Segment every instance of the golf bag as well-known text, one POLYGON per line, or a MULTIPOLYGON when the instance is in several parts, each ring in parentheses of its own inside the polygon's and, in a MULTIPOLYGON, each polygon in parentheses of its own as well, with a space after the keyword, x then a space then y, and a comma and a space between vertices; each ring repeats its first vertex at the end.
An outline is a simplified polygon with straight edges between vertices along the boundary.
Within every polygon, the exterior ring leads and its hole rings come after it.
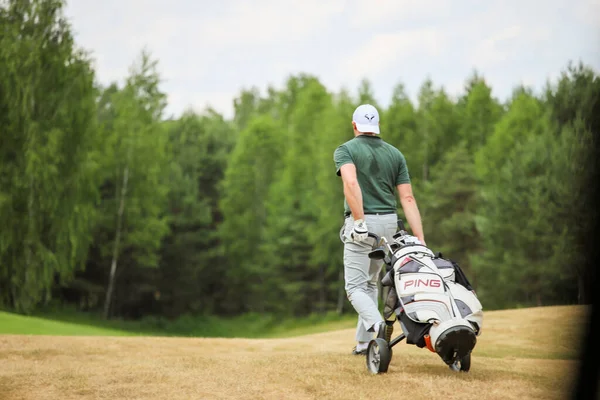
POLYGON ((421 348, 425 347, 439 355, 446 364, 450 365, 466 357, 470 358, 470 354, 476 343, 476 337, 480 335, 483 321, 482 306, 469 282, 456 262, 442 258, 441 254, 435 255, 430 249, 416 241, 412 242, 408 239, 415 238, 403 232, 394 236, 392 251, 385 256, 384 261, 388 272, 382 280, 382 285, 390 288, 384 314, 389 324, 390 318, 396 317, 400 323, 408 344, 413 344, 421 348))

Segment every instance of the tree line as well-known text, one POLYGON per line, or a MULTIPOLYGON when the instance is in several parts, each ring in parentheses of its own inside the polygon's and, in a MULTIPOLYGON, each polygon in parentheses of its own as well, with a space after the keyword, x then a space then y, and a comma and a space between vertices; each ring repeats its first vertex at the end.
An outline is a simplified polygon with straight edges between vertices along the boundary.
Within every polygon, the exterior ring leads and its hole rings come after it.
POLYGON ((291 316, 350 309, 343 288, 342 244, 338 236, 343 219, 343 189, 333 163, 333 150, 352 136, 351 115, 357 104, 371 103, 380 110, 382 138, 400 149, 405 155, 429 247, 460 263, 487 309, 586 302, 591 289, 589 272, 584 269, 584 237, 595 205, 588 204, 585 192, 592 178, 589 162, 599 124, 599 73, 583 63, 566 62, 560 77, 536 93, 529 87, 515 85, 512 95, 503 102, 494 97, 484 77, 476 71, 466 78, 463 92, 455 98, 428 78, 421 84, 416 102, 411 101, 399 77, 388 106, 379 105, 368 80, 360 81, 356 91, 331 91, 315 76, 304 74, 291 75, 282 87, 271 86, 263 93, 254 87, 241 90, 234 100, 234 116, 229 120, 210 108, 202 112, 187 111, 175 118, 166 116, 167 101, 157 69, 158 60, 142 50, 122 84, 101 85, 96 78, 91 55, 76 45, 61 0, 0 1, 0 307, 26 314, 49 304, 65 304, 111 317, 136 318, 151 315, 173 318, 186 314, 238 315, 245 313, 268 313, 291 316))

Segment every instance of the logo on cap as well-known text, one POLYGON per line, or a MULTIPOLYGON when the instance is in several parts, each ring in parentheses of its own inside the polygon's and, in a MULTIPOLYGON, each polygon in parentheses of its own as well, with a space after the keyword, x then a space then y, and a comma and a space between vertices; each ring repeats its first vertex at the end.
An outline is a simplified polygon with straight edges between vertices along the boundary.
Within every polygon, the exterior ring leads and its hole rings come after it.
POLYGON ((368 113, 364 115, 366 119, 367 119, 371 122, 373 118, 374 118, 376 117, 372 114, 368 114, 368 113))

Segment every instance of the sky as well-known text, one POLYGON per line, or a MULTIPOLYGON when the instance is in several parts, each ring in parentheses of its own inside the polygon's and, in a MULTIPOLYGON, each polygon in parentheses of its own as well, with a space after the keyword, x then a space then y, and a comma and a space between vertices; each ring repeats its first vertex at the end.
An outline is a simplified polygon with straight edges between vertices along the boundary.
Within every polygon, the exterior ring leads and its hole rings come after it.
POLYGON ((403 83, 409 96, 415 100, 420 86, 429 77, 437 87, 443 86, 451 95, 459 95, 463 90, 465 81, 476 69, 492 88, 492 95, 501 100, 506 99, 516 85, 521 84, 540 90, 548 79, 555 80, 570 61, 582 61, 600 71, 600 0, 369 0, 221 0, 69 0, 65 11, 66 17, 70 20, 77 45, 91 52, 98 81, 102 83, 122 82, 145 47, 158 62, 158 70, 163 80, 162 89, 168 96, 167 114, 175 116, 190 108, 202 112, 208 105, 228 118, 233 116, 233 101, 240 91, 254 86, 264 93, 269 84, 280 89, 291 74, 306 73, 314 75, 332 92, 345 88, 355 93, 363 77, 371 82, 377 103, 388 105, 395 85, 403 83))

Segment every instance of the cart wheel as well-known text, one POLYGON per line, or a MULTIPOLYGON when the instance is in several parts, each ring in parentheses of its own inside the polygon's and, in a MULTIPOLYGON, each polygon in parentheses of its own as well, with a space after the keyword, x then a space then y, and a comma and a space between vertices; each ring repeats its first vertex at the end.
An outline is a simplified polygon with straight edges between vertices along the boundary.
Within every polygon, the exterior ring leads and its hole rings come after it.
POLYGON ((467 372, 470 370, 471 362, 471 353, 470 353, 458 360, 452 364, 449 365, 450 369, 451 369, 458 372, 467 372))
POLYGON ((389 364, 391 360, 392 354, 391 349, 385 339, 377 338, 370 341, 367 350, 366 361, 368 370, 372 373, 375 374, 383 373, 387 372, 389 364))

